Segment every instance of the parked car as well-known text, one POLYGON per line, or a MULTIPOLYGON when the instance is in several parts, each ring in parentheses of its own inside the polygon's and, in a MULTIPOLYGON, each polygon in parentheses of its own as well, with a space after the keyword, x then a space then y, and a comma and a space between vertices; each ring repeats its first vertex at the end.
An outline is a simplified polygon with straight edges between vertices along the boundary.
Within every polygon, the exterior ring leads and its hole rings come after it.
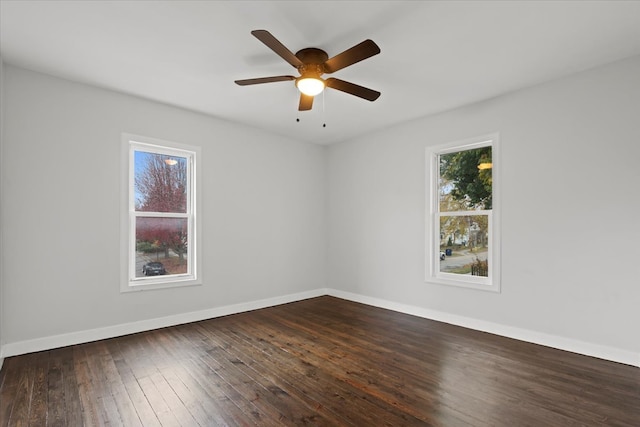
POLYGON ((166 270, 164 266, 161 262, 150 262, 145 264, 144 264, 142 268, 142 273, 146 276, 160 275, 164 275, 166 274, 166 270))
POLYGON ((440 256, 439 254, 440 260, 445 260, 445 258, 446 256, 444 251, 440 251, 440 256))

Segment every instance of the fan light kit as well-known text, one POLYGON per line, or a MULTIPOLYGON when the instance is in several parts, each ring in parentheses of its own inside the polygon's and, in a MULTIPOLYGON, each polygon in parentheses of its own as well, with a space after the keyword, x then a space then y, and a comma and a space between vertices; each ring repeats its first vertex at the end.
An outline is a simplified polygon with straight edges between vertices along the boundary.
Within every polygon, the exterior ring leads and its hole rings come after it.
POLYGON ((325 84, 323 79, 312 77, 304 77, 296 80, 296 86, 302 94, 309 96, 314 96, 320 94, 324 90, 325 84))
POLYGON ((266 30, 255 30, 250 33, 263 43, 300 72, 300 77, 286 75, 238 80, 234 82, 240 86, 293 80, 301 93, 298 111, 310 110, 312 108, 314 96, 319 95, 326 86, 373 102, 380 96, 380 92, 332 77, 325 79, 320 78, 324 74, 330 74, 380 53, 380 49, 373 41, 368 39, 333 57, 329 58, 326 52, 317 48, 305 48, 294 54, 266 30))

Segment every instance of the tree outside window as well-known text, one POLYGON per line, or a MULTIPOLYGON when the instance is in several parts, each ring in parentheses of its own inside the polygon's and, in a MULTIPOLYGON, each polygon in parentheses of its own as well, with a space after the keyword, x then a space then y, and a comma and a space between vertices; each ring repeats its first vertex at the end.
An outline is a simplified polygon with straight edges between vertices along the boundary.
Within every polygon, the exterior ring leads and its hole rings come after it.
MULTIPOLYGON (((146 212, 166 215, 156 216, 137 216, 135 227, 136 250, 137 264, 154 261, 163 263, 167 274, 187 274, 187 261, 185 257, 188 246, 188 222, 186 217, 187 211, 187 158, 134 150, 134 176, 135 208, 136 212, 146 212)), ((142 268, 136 268, 136 278, 144 275, 142 268)))
POLYGON ((445 258, 440 261, 440 272, 488 276, 488 231, 489 223, 488 214, 468 215, 469 211, 479 211, 483 212, 491 210, 492 200, 492 163, 491 146, 439 155, 439 199, 441 248, 445 253, 445 258))

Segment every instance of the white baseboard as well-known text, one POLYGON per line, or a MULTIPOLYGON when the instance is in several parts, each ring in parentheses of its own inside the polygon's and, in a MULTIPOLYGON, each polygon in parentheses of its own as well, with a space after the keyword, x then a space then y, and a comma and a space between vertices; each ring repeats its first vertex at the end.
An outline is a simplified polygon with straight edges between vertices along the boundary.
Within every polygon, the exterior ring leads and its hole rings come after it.
POLYGON ((104 339, 213 318, 264 308, 320 296, 327 295, 394 311, 490 333, 515 339, 638 367, 640 367, 640 354, 624 350, 514 327, 399 303, 391 301, 333 289, 321 288, 309 291, 193 312, 100 328, 5 344, 0 348, 0 369, 4 358, 34 352, 46 350, 104 339))
POLYGON ((433 310, 418 307, 333 289, 327 289, 328 295, 343 299, 361 303, 450 324, 519 340, 580 354, 634 366, 640 367, 640 354, 634 352, 543 333, 504 325, 433 310))
POLYGON ((76 332, 5 344, 2 348, 2 357, 7 357, 84 343, 105 339, 187 323, 209 319, 293 302, 328 294, 326 290, 322 288, 309 291, 221 307, 135 322, 76 332))

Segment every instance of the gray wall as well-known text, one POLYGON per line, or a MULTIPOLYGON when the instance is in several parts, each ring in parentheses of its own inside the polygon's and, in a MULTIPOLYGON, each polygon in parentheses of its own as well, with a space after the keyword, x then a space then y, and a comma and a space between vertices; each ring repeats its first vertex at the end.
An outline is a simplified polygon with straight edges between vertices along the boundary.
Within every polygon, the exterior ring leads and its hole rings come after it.
POLYGON ((426 118, 343 144, 330 146, 328 157, 328 207, 329 253, 328 286, 348 292, 466 318, 530 332, 605 347, 640 361, 640 288, 639 283, 640 239, 640 56, 627 60, 442 114, 426 118), (501 133, 502 197, 502 290, 500 294, 425 283, 425 147, 495 132, 501 133))
POLYGON ((5 116, 3 208, 4 275, 4 337, 6 344, 180 314, 323 288, 325 281, 325 148, 285 139, 195 113, 5 65, 5 116), (203 285, 185 288, 121 294, 119 288, 120 249, 119 236, 120 202, 120 140, 122 131, 202 147, 203 285))
POLYGON ((2 367, 4 359, 4 355, 2 350, 4 341, 4 307, 5 303, 4 292, 4 263, 3 248, 4 244, 3 235, 3 208, 4 204, 3 195, 3 178, 4 174, 2 164, 3 166, 4 126, 4 116, 3 112, 4 98, 4 93, 3 89, 4 83, 4 67, 1 55, 0 57, 0 368, 2 367))
POLYGON ((2 209, 1 340, 15 352, 48 344, 47 338, 106 328, 111 333, 122 325, 305 292, 323 292, 360 297, 469 320, 468 326, 481 328, 488 323, 527 340, 526 332, 571 347, 580 342, 605 357, 640 365, 638 260, 640 235, 638 223, 640 168, 640 56, 456 110, 413 121, 361 139, 327 147, 301 143, 187 111, 5 65, 3 70, 2 209), (123 294, 119 293, 120 132, 128 132, 202 147, 204 286, 123 294), (501 132, 502 192, 502 292, 498 294, 425 283, 425 147, 496 131, 501 132), (36 346, 19 346, 36 340, 36 346))

